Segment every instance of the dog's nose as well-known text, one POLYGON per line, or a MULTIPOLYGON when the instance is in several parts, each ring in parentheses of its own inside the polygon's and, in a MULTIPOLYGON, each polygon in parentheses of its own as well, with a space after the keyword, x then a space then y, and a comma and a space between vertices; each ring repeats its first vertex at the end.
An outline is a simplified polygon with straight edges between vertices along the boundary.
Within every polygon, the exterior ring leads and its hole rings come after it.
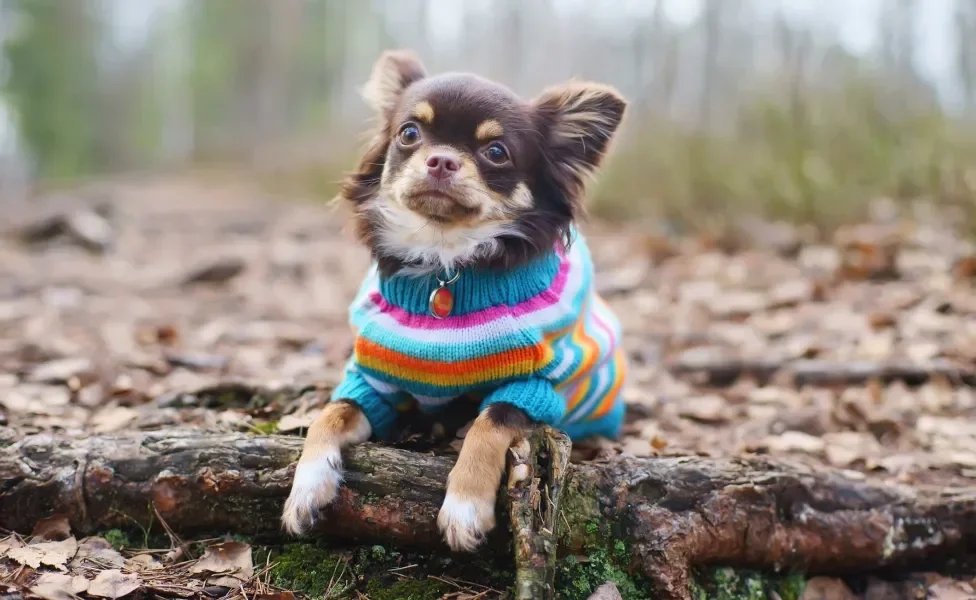
POLYGON ((427 172, 430 177, 440 180, 446 179, 456 172, 460 169, 460 164, 458 159, 447 154, 431 154, 426 161, 427 172))

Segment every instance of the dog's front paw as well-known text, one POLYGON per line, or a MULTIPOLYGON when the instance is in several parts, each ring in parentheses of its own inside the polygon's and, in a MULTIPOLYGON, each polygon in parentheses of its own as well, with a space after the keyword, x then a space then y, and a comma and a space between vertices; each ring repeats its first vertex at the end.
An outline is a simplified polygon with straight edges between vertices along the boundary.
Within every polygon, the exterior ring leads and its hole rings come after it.
POLYGON ((494 503, 495 497, 479 499, 475 498, 467 498, 448 492, 438 516, 438 526, 447 544, 455 551, 474 551, 482 542, 486 534, 493 529, 495 524, 494 503))
POLYGON ((285 505, 281 520, 285 530, 294 535, 299 535, 308 531, 314 523, 318 510, 332 502, 335 498, 342 478, 341 456, 338 448, 330 449, 311 460, 302 461, 297 467, 291 491, 285 505))

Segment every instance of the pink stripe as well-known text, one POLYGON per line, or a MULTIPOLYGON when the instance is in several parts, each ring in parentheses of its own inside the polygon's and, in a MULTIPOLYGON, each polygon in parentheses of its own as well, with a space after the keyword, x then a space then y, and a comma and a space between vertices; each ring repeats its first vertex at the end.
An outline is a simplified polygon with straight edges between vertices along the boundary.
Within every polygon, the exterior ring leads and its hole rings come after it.
POLYGON ((383 313, 387 313, 401 325, 415 329, 443 329, 475 327, 486 324, 510 314, 516 317, 541 310, 557 303, 567 283, 570 263, 567 257, 560 252, 562 259, 559 269, 550 287, 537 295, 511 307, 497 306, 464 315, 452 316, 439 320, 428 315, 415 315, 388 303, 377 290, 370 293, 370 299, 383 313))

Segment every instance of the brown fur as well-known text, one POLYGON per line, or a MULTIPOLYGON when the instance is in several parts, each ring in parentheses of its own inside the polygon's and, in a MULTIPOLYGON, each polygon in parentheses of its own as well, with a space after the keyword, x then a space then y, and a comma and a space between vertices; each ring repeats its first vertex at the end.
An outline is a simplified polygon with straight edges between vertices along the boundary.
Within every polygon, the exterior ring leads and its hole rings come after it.
MULTIPOLYGON (((414 119, 424 138, 413 152, 422 152, 429 143, 450 145, 471 158, 479 177, 467 182, 478 189, 466 192, 469 198, 479 200, 484 221, 507 222, 517 233, 497 236, 497 251, 476 260, 482 267, 507 268, 523 263, 550 249, 559 238, 567 242, 570 225, 582 216, 586 177, 599 166, 624 115, 626 103, 615 89, 602 84, 575 81, 548 89, 532 101, 522 100, 505 87, 473 75, 455 73, 430 77, 414 54, 399 52, 386 53, 377 61, 366 89, 368 100, 377 112, 380 123, 356 170, 345 177, 338 197, 352 206, 360 239, 372 252, 382 272, 388 275, 414 265, 403 257, 385 251, 378 242, 385 218, 373 205, 384 185, 417 172, 403 168, 406 157, 394 140, 404 124, 414 119), (514 156, 510 167, 496 169, 477 157, 486 141, 498 138, 514 156)), ((469 225, 471 216, 460 210, 458 214, 469 225)))
POLYGON ((486 409, 477 417, 466 435, 456 464, 448 477, 448 493, 452 492, 465 499, 495 497, 505 466, 508 449, 519 439, 525 435, 527 420, 519 409, 504 405, 496 405, 486 409), (515 411, 522 415, 522 420, 501 421, 495 416, 502 407, 515 411))
MULTIPOLYGON (((357 234, 372 253, 382 275, 390 276, 406 268, 428 270, 444 267, 428 261, 459 261, 450 267, 510 268, 551 250, 559 239, 568 240, 571 224, 582 215, 585 179, 600 165, 624 116, 626 103, 614 89, 597 83, 572 82, 546 90, 534 100, 523 100, 501 85, 470 74, 447 74, 430 77, 412 52, 386 52, 376 62, 363 94, 380 121, 356 169, 343 180, 338 197, 352 206, 357 234), (449 173, 436 164, 429 168, 426 160, 435 154, 456 161, 449 173), (459 249, 444 246, 455 242, 459 249)), ((447 494, 437 522, 450 548, 473 551, 494 524, 495 501, 510 447, 523 438, 531 423, 520 409, 498 402, 481 413, 470 428, 447 484, 447 494)), ((334 499, 341 475, 339 448, 368 438, 371 429, 360 409, 343 401, 327 405, 309 431, 282 521, 291 532, 305 531, 314 519, 315 508, 334 499)))
POLYGON ((355 405, 348 402, 331 402, 324 407, 310 427, 306 436, 303 448, 302 459, 306 459, 306 454, 311 460, 319 455, 322 450, 332 447, 343 447, 353 443, 358 443, 366 440, 356 438, 356 432, 362 429, 362 422, 365 418, 361 410, 355 405))

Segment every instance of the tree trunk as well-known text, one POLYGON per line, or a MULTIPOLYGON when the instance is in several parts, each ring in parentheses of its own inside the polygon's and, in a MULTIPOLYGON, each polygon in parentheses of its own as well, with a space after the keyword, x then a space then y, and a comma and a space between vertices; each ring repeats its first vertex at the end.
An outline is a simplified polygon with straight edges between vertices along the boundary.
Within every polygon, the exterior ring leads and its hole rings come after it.
MULTIPOLYGON (((541 471, 532 478, 562 483, 555 541, 561 555, 626 542, 633 568, 649 576, 663 598, 688 598, 689 565, 716 563, 771 569, 795 568, 810 572, 852 572, 887 567, 931 566, 934 560, 962 557, 976 548, 976 488, 954 491, 876 485, 847 479, 838 474, 765 458, 720 459, 688 458, 619 458, 600 463, 570 464, 563 479, 541 471)), ((27 533, 38 519, 58 512, 67 515, 75 532, 83 533, 150 522, 154 506, 171 527, 182 535, 227 531, 267 539, 284 538, 277 522, 303 440, 289 437, 228 434, 176 429, 77 439, 41 433, 5 446, 0 436, 0 527, 27 533)), ((402 546, 442 548, 435 522, 452 459, 364 443, 346 452, 347 479, 334 506, 325 512, 314 533, 344 540, 375 540, 402 546)), ((500 526, 490 538, 486 552, 511 552, 508 533, 500 526)), ((501 495, 519 496, 510 483, 501 495)), ((525 538, 531 544, 546 542, 532 535, 525 538)), ((550 432, 548 444, 561 443, 550 432)))

